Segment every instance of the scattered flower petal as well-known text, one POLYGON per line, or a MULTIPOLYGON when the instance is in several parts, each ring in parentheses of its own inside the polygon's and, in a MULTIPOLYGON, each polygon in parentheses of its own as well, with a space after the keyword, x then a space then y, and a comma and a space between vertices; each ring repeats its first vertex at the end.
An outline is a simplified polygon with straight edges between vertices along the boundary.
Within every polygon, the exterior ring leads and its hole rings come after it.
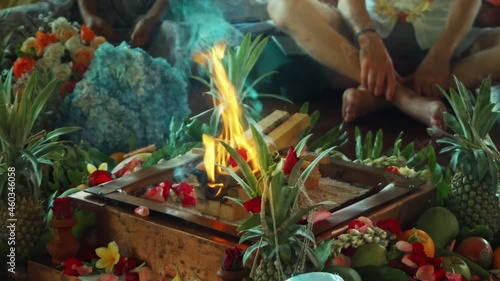
POLYGON ((402 259, 402 263, 407 266, 411 268, 418 268, 418 265, 412 260, 411 260, 409 255, 405 255, 402 259))
POLYGON ((313 224, 319 221, 325 220, 331 217, 332 215, 332 213, 328 211, 324 210, 320 211, 318 211, 314 213, 312 222, 313 224))
POLYGON ((163 195, 163 188, 159 186, 156 186, 149 188, 144 195, 144 196, 146 199, 162 203, 163 202, 165 202, 165 198, 163 195))
POLYGON ((409 253, 411 253, 413 249, 412 245, 409 242, 405 241, 398 241, 396 244, 396 249, 402 252, 409 253))
POLYGON ((435 280, 434 275, 434 267, 431 265, 425 265, 420 267, 419 267, 416 273, 416 275, 415 277, 423 281, 433 281, 435 280))
POLYGON ((140 207, 135 208, 134 213, 142 217, 146 217, 149 216, 150 213, 148 208, 144 206, 138 206, 140 207))
POLYGON ((112 274, 105 274, 103 275, 96 280, 97 281, 117 281, 119 278, 116 276, 112 274))

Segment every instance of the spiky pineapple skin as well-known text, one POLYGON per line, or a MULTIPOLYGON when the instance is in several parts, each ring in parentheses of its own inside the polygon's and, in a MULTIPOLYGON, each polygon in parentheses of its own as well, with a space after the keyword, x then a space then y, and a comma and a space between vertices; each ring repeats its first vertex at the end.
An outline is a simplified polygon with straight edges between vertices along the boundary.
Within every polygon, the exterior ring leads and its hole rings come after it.
POLYGON ((292 264, 282 264, 283 270, 283 274, 280 275, 278 271, 278 267, 276 266, 275 261, 262 260, 256 270, 255 281, 282 281, 287 279, 291 277, 294 272, 293 270, 296 266, 292 264))
POLYGON ((456 216, 461 226, 466 226, 472 229, 478 225, 486 225, 496 234, 500 229, 500 202, 498 197, 492 190, 491 181, 487 179, 480 180, 470 175, 465 175, 461 172, 456 172, 453 177, 450 186, 448 207, 456 216))
MULTIPOLYGON (((28 259, 41 235, 44 231, 46 226, 45 220, 45 214, 42 202, 37 200, 32 200, 22 197, 16 198, 15 213, 15 227, 16 225, 15 233, 16 233, 15 237, 16 259, 22 262, 28 259)), ((0 202, 0 228, 3 230, 7 230, 7 225, 11 223, 6 220, 10 218, 8 208, 6 202, 0 202)), ((8 243, 9 231, 2 231, 0 237, 0 243, 8 243)))

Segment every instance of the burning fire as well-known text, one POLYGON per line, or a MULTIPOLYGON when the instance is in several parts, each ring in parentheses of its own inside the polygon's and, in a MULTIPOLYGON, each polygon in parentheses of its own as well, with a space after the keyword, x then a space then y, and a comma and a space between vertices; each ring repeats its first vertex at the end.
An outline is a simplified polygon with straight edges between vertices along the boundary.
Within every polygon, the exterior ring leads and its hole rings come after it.
POLYGON ((213 81, 217 95, 214 99, 214 106, 217 106, 221 113, 222 132, 215 138, 209 135, 203 135, 203 143, 205 148, 204 163, 208 178, 213 187, 217 186, 216 179, 216 174, 221 173, 223 169, 216 164, 227 166, 230 156, 226 150, 221 144, 221 140, 235 149, 242 149, 246 151, 248 156, 248 160, 252 168, 256 167, 254 160, 255 158, 255 152, 252 147, 252 143, 244 136, 244 129, 241 122, 243 113, 242 106, 239 101, 236 89, 229 79, 228 75, 221 61, 224 57, 226 46, 225 44, 218 44, 206 53, 195 55, 194 60, 203 65, 208 65, 213 77, 213 81))

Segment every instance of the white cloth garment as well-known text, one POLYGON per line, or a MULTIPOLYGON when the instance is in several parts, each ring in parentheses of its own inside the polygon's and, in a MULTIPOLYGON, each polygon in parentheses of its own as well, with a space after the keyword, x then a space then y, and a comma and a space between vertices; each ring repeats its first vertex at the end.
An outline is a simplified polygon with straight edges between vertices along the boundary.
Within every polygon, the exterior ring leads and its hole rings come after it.
MULTIPOLYGON (((454 1, 452 0, 433 0, 429 11, 422 12, 422 15, 416 17, 411 23, 414 27, 416 40, 420 48, 424 50, 431 47, 445 27, 448 17, 449 12, 454 1)), ((373 20, 378 33, 384 38, 390 35, 397 21, 392 21, 391 17, 380 15, 376 12, 376 7, 378 0, 366 0, 366 4, 368 12, 372 20, 373 20)), ((408 14, 415 10, 424 0, 385 0, 399 12, 406 13, 408 14)))

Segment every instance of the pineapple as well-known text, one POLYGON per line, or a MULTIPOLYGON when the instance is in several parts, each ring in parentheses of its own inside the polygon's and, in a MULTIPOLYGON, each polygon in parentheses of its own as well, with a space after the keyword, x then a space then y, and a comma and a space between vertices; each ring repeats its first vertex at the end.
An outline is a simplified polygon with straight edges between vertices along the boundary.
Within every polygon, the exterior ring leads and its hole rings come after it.
MULTIPOLYGON (((26 261, 39 237, 45 228, 43 203, 40 199, 43 165, 50 165, 55 154, 64 148, 63 144, 56 140, 57 136, 74 131, 78 128, 59 128, 49 133, 41 132, 33 134, 32 129, 43 107, 50 96, 55 91, 57 84, 56 80, 46 83, 39 79, 39 75, 36 71, 31 75, 22 95, 13 94, 11 86, 12 72, 10 70, 5 82, 0 80, 0 208, 0 228, 3 230, 7 229, 7 218, 16 217, 16 230, 15 245, 8 245, 16 248, 16 260, 26 261), (15 171, 15 190, 9 190, 12 178, 8 178, 8 172, 12 171, 13 167, 15 171), (8 210, 7 199, 12 198, 15 194, 15 210, 8 210)), ((0 244, 7 243, 8 234, 5 230, 0 237, 0 244)))
MULTIPOLYGON (((253 138, 257 155, 257 162, 260 174, 256 177, 245 160, 240 156, 236 150, 224 143, 224 147, 235 160, 244 179, 225 166, 225 170, 235 178, 250 198, 255 201, 260 202, 260 212, 252 214, 237 230, 243 234, 240 243, 250 240, 259 240, 244 253, 244 265, 253 253, 257 253, 261 259, 259 263, 253 262, 255 269, 253 279, 257 281, 277 280, 285 280, 295 274, 306 271, 306 261, 319 268, 319 263, 314 253, 315 242, 311 222, 307 225, 298 225, 297 223, 306 213, 312 216, 311 212, 318 204, 313 205, 304 209, 298 209, 296 205, 299 194, 304 191, 304 182, 320 159, 327 155, 333 148, 323 151, 301 174, 300 167, 305 158, 298 158, 308 138, 304 138, 297 146, 295 151, 291 147, 285 160, 277 155, 274 159, 265 142, 262 135, 252 126, 253 138)), ((244 206, 243 202, 239 199, 229 198, 237 203, 244 206)), ((332 202, 323 202, 322 204, 335 204, 332 202)))
POLYGON ((458 92, 453 89, 448 93, 442 91, 453 109, 455 116, 446 112, 444 116, 447 126, 454 134, 444 133, 443 137, 437 142, 449 145, 442 149, 442 153, 452 151, 450 166, 454 174, 450 184, 447 206, 457 217, 461 225, 473 228, 478 225, 486 225, 496 234, 500 229, 500 202, 497 194, 499 187, 500 154, 495 144, 490 137, 489 133, 495 123, 500 117, 500 112, 492 110, 495 105, 490 102, 491 90, 491 79, 485 79, 482 83, 476 97, 466 89, 464 85, 456 80, 458 92))

